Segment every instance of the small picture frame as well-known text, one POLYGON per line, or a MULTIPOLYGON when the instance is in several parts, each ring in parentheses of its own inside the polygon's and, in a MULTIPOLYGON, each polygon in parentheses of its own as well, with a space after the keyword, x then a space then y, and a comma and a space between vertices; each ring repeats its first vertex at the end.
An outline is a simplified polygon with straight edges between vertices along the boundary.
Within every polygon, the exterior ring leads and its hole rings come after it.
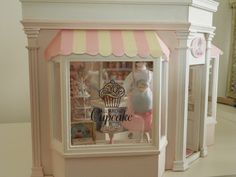
POLYGON ((82 120, 71 124, 71 144, 74 145, 81 145, 96 144, 96 123, 94 121, 90 120, 82 120))

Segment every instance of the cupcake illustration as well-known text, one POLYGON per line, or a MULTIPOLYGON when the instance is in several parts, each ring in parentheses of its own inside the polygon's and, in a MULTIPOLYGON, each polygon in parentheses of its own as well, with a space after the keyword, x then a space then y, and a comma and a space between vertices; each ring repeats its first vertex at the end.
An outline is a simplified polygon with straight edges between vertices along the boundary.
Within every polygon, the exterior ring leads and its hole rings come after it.
POLYGON ((125 89, 114 81, 115 80, 111 80, 109 83, 105 84, 103 88, 99 91, 99 95, 102 99, 104 102, 106 107, 112 108, 115 107, 119 107, 121 98, 125 95, 125 89))

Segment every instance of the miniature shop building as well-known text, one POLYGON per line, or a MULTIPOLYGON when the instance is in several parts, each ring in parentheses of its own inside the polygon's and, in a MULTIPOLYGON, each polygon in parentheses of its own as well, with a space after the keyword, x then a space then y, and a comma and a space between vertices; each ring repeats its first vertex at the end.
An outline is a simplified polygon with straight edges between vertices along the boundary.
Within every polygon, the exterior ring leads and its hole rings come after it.
POLYGON ((176 0, 166 1, 159 0, 147 1, 100 1, 92 0, 86 1, 72 0, 68 1, 58 0, 22 0, 23 18, 22 23, 28 38, 31 98, 33 161, 32 176, 78 177, 121 177, 125 176, 136 177, 148 176, 153 177, 159 177, 168 169, 183 171, 190 167, 191 162, 196 159, 207 155, 207 145, 214 143, 214 126, 216 121, 209 121, 211 117, 215 120, 218 67, 218 62, 221 51, 211 44, 215 29, 212 25, 213 13, 217 11, 218 3, 212 0, 186 0, 180 1, 176 0), (211 61, 215 61, 211 70, 211 61), (106 120, 107 116, 115 118, 106 120))
POLYGON ((178 61, 182 63, 171 63, 174 59, 170 57, 169 83, 168 84, 169 89, 168 120, 168 140, 166 168, 176 171, 183 171, 189 168, 194 160, 200 157, 205 157, 207 154, 207 146, 214 144, 214 132, 216 121, 216 114, 217 94, 219 57, 223 52, 211 43, 211 39, 206 40, 206 36, 194 36, 188 45, 186 61, 178 61), (178 72, 172 67, 178 65, 178 72), (177 117, 179 113, 181 116, 177 117))
MULTIPOLYGON (((127 157, 115 157, 118 156, 129 156, 130 163, 142 158, 141 163, 148 162, 153 164, 152 171, 153 175, 158 173, 157 166, 164 173, 164 164, 159 162, 165 160, 166 137, 167 103, 167 63, 169 56, 169 50, 154 31, 129 31, 81 30, 61 30, 56 35, 46 50, 45 55, 49 66, 51 104, 52 146, 53 151, 58 152, 53 154, 54 166, 54 172, 55 176, 78 176, 78 174, 88 175, 91 171, 85 170, 87 166, 82 165, 86 158, 90 164, 95 163, 99 168, 99 175, 103 176, 109 173, 114 176, 113 171, 118 170, 115 168, 127 168, 127 164, 123 162, 110 167, 110 160, 128 161, 127 157), (64 168, 65 172, 61 173, 61 167, 59 162, 64 163, 64 168), (138 91, 144 87, 144 91, 138 91), (91 158, 97 157, 97 161, 91 158), (105 162, 100 161, 101 157, 105 162), (72 162, 74 166, 69 166, 72 162), (132 156, 136 156, 135 160, 132 156)), ((131 170, 128 174, 137 175, 135 171, 131 170)), ((116 176, 122 175, 122 172, 116 176)))

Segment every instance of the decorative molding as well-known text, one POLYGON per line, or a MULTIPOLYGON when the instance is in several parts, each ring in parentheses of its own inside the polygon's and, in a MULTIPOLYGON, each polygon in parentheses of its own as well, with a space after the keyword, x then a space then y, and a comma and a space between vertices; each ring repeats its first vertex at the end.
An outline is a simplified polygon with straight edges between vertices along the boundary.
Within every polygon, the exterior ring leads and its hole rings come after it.
POLYGON ((207 156, 208 151, 207 144, 207 127, 208 109, 208 105, 209 87, 209 76, 210 68, 211 50, 212 40, 214 36, 214 34, 205 34, 206 40, 206 50, 205 59, 205 63, 203 71, 203 86, 202 93, 201 98, 202 96, 201 107, 201 113, 200 118, 201 116, 200 127, 200 146, 199 144, 200 150, 200 156, 203 157, 207 156))
POLYGON ((67 152, 63 154, 59 154, 61 155, 65 158, 67 159, 82 158, 88 158, 105 157, 123 157, 138 156, 155 155, 159 155, 160 153, 160 151, 156 150, 139 150, 135 151, 129 150, 131 151, 125 151, 121 150, 115 151, 114 150, 111 152, 94 152, 94 151, 89 153, 85 153, 71 152, 67 152))
POLYGON ((25 28, 26 29, 38 28, 39 29, 54 29, 52 30, 61 29, 104 29, 111 30, 115 29, 132 30, 186 30, 190 28, 191 24, 189 23, 173 23, 153 22, 141 22, 137 23, 133 22, 119 22, 99 21, 101 22, 95 21, 70 21, 40 20, 36 20, 26 19, 22 21, 21 22, 25 28))
POLYGON ((216 29, 215 27, 211 26, 206 26, 195 24, 191 24, 190 29, 191 32, 200 32, 205 33, 214 34, 214 33, 216 29))
POLYGON ((209 33, 214 33, 215 29, 215 27, 199 25, 198 24, 184 23, 174 23, 152 22, 141 22, 137 23, 131 22, 107 22, 109 21, 103 22, 91 21, 87 22, 83 21, 55 21, 49 20, 34 20, 26 19, 22 21, 21 22, 27 31, 31 32, 31 29, 55 29, 53 30, 60 29, 106 29, 111 30, 115 29, 130 30, 166 30, 171 31, 169 30, 186 31, 196 32, 209 33))
POLYGON ((198 8, 202 8, 200 9, 206 10, 212 12, 216 12, 218 8, 219 4, 219 3, 213 0, 192 0, 192 6, 198 8))
POLYGON ((40 128, 39 99, 39 88, 38 79, 39 81, 38 74, 38 42, 39 28, 24 28, 26 34, 28 39, 28 47, 27 45, 29 60, 29 66, 30 86, 30 97, 31 115, 32 145, 32 156, 33 164, 31 177, 44 177, 43 170, 41 163, 41 155, 40 128))
POLYGON ((169 6, 173 5, 191 6, 212 12, 216 12, 219 4, 218 2, 211 0, 181 0, 183 1, 177 0, 146 0, 148 1, 140 0, 66 0, 68 1, 62 0, 19 0, 23 3, 69 3, 88 4, 112 4, 131 5, 169 5, 169 6))
POLYGON ((191 32, 187 30, 188 31, 176 31, 176 35, 177 39, 193 39, 194 38, 194 34, 196 33, 191 32))
POLYGON ((212 42, 213 39, 215 35, 215 33, 209 33, 207 34, 206 35, 206 40, 212 42))
POLYGON ((208 153, 208 149, 206 144, 206 147, 201 148, 200 151, 200 157, 206 157, 208 153))
POLYGON ((31 27, 33 28, 27 27, 24 28, 25 33, 27 36, 27 38, 37 38, 39 34, 40 28, 36 27, 31 27))
POLYGON ((187 161, 174 161, 173 167, 173 171, 186 171, 189 167, 189 165, 187 161))
POLYGON ((183 50, 185 52, 189 51, 191 48, 190 44, 192 44, 188 41, 192 41, 190 40, 194 39, 196 33, 188 31, 176 31, 175 34, 176 34, 176 38, 179 40, 179 44, 177 48, 176 46, 176 50, 180 50, 178 51, 183 50))

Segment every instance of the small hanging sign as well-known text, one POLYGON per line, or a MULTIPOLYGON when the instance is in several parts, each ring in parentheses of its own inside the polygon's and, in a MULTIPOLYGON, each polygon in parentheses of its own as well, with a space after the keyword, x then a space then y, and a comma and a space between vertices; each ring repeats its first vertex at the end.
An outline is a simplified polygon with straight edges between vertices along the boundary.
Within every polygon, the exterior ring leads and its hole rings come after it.
POLYGON ((198 38, 193 39, 191 46, 191 51, 192 55, 196 58, 202 58, 200 57, 204 56, 206 48, 206 43, 205 39, 201 37, 196 37, 198 38))

